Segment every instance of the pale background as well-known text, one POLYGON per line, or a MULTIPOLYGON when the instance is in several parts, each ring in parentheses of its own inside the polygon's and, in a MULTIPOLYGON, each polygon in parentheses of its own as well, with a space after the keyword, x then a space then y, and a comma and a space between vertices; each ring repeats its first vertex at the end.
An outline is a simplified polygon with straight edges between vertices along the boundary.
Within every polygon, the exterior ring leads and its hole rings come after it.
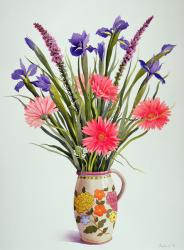
MULTIPOLYGON (((136 173, 128 167, 114 166, 124 174, 127 184, 126 192, 119 205, 119 216, 112 242, 99 246, 103 249, 149 250, 156 249, 184 249, 184 220, 183 181, 184 175, 183 154, 183 126, 184 122, 183 105, 184 82, 182 77, 184 48, 183 39, 183 26, 184 20, 183 13, 184 5, 182 0, 142 0, 138 1, 134 0, 126 1, 121 0, 99 1, 44 0, 20 1, 0 0, 0 28, 1 32, 0 47, 0 78, 1 88, 0 92, 1 116, 0 126, 1 130, 0 147, 0 250, 42 250, 99 249, 99 247, 70 242, 71 235, 75 236, 77 230, 73 216, 73 192, 76 179, 75 170, 65 159, 33 146, 29 142, 43 143, 52 141, 39 130, 29 128, 24 120, 22 107, 14 100, 3 97, 14 93, 13 89, 16 82, 10 80, 10 73, 18 66, 18 59, 27 55, 35 58, 24 42, 23 38, 28 35, 40 45, 46 53, 43 43, 37 32, 33 29, 32 24, 35 20, 42 23, 56 38, 63 49, 70 47, 67 41, 73 32, 80 32, 84 29, 91 34, 92 42, 97 40, 94 34, 97 28, 104 26, 110 27, 116 16, 120 15, 129 22, 130 26, 125 32, 125 37, 130 38, 147 17, 153 14, 155 18, 152 24, 143 36, 139 48, 139 54, 141 58, 146 59, 154 53, 158 52, 164 43, 178 44, 173 53, 164 58, 163 72, 171 72, 166 85, 162 86, 160 96, 171 106, 175 104, 172 113, 171 122, 160 132, 152 132, 142 140, 138 141, 127 148, 125 155, 131 162, 135 166, 143 169, 147 174, 136 173)), ((119 188, 119 181, 115 178, 117 188, 119 188)))

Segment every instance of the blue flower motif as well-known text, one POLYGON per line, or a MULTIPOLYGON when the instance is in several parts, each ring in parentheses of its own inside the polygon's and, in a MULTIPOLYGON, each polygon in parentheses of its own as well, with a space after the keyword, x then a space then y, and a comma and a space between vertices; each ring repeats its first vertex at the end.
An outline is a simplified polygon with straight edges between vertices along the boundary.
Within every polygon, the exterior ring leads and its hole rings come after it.
POLYGON ((113 25, 110 29, 108 28, 103 27, 97 30, 96 34, 105 38, 108 36, 112 36, 110 35, 115 34, 122 32, 121 31, 125 29, 130 25, 127 22, 120 18, 122 17, 118 16, 115 20, 113 25))
POLYGON ((96 55, 97 53, 100 59, 100 61, 103 61, 105 54, 105 43, 103 42, 99 43, 98 42, 98 47, 95 49, 96 55))
POLYGON ((82 224, 87 225, 90 221, 90 216, 88 215, 81 215, 81 217, 80 221, 82 224))
POLYGON ((83 55, 83 57, 86 53, 86 51, 92 52, 95 48, 94 48, 90 45, 88 45, 89 39, 89 35, 84 31, 83 30, 82 34, 77 33, 73 33, 71 39, 69 39, 69 41, 72 45, 70 49, 71 54, 74 56, 79 56, 83 55))
POLYGON ((161 53, 165 53, 165 55, 166 55, 171 52, 176 45, 166 44, 164 45, 163 45, 161 49, 161 53))
POLYGON ((39 79, 37 81, 33 81, 32 84, 37 87, 41 89, 41 90, 45 92, 49 91, 51 86, 51 82, 49 78, 46 76, 42 74, 42 76, 41 74, 39 78, 37 75, 37 79, 39 79))
POLYGON ((18 93, 19 91, 24 85, 24 79, 30 76, 31 76, 35 75, 37 70, 37 66, 34 64, 29 65, 28 69, 26 70, 24 63, 23 65, 21 58, 20 61, 20 69, 16 69, 11 75, 11 78, 14 80, 22 80, 20 81, 16 84, 15 89, 18 93))
POLYGON ((154 58, 153 58, 150 63, 146 64, 143 60, 139 60, 141 66, 148 74, 148 79, 150 79, 153 75, 163 83, 165 83, 165 81, 163 77, 158 73, 161 68, 162 65, 159 62, 159 60, 155 61, 154 62, 154 58))

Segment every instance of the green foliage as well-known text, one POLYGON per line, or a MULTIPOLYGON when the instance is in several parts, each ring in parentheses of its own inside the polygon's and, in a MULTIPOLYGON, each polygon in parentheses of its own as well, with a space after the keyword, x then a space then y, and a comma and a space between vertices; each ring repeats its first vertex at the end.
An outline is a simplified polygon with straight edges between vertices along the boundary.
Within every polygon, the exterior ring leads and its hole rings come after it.
POLYGON ((94 233, 98 230, 98 227, 91 225, 93 226, 90 226, 86 227, 84 231, 83 232, 87 234, 94 233))
MULTIPOLYGON (((97 98, 92 91, 89 81, 91 74, 99 74, 103 76, 107 76, 111 78, 118 64, 117 56, 118 50, 117 42, 118 42, 119 33, 111 34, 108 44, 104 60, 100 61, 97 55, 94 59, 94 63, 91 68, 86 54, 78 58, 77 65, 78 67, 76 75, 73 69, 73 66, 67 54, 65 58, 66 66, 66 74, 71 78, 67 80, 73 96, 73 100, 68 94, 63 77, 62 79, 58 76, 59 72, 55 73, 40 48, 36 44, 33 51, 39 61, 40 65, 37 64, 42 74, 46 75, 50 78, 51 82, 50 94, 58 109, 57 113, 48 116, 44 124, 40 129, 58 143, 58 145, 52 144, 34 144, 49 151, 65 157, 73 164, 78 171, 84 170, 87 171, 104 171, 110 168, 114 161, 118 157, 124 157, 121 153, 129 144, 145 135, 149 131, 139 132, 139 124, 140 120, 133 119, 132 114, 135 107, 143 100, 150 98, 156 98, 160 87, 160 82, 158 82, 153 91, 150 87, 149 80, 146 76, 146 72, 140 67, 136 73, 138 65, 138 60, 136 60, 135 65, 131 62, 127 71, 118 87, 119 93, 115 102, 106 102, 101 98, 97 98), (111 122, 117 123, 119 128, 118 135, 120 140, 117 151, 105 156, 87 152, 79 158, 75 151, 78 147, 82 147, 82 141, 85 137, 82 130, 88 121, 99 118, 97 117, 101 115, 103 119, 110 119, 111 122)), ((31 93, 31 97, 21 95, 11 96, 20 102, 26 108, 25 100, 34 100, 35 97, 45 95, 39 89, 35 88, 29 79, 29 77, 25 77, 24 82, 26 89, 31 93), (23 102, 21 98, 24 98, 23 102)), ((98 228, 95 226, 90 226, 85 229, 84 233, 91 233, 96 232, 98 228)), ((162 58, 167 53, 161 52, 154 56, 154 61, 162 58)), ((96 219, 100 228, 105 224, 105 219, 99 221, 96 219)), ((103 235, 108 230, 105 228, 97 236, 103 235)), ((104 204, 104 201, 95 200, 97 204, 104 204)), ((91 215, 94 210, 91 210, 86 213, 91 215)), ((77 216, 77 222, 80 223, 80 218, 77 216)), ((153 59, 151 58, 146 62, 148 63, 153 59)), ((82 192, 85 192, 85 187, 83 187, 82 192)), ((103 191, 109 191, 105 187, 103 191)), ((32 60, 27 59, 32 63, 32 60)))
POLYGON ((106 219, 103 219, 99 221, 98 224, 98 228, 102 228, 104 225, 106 221, 106 219))

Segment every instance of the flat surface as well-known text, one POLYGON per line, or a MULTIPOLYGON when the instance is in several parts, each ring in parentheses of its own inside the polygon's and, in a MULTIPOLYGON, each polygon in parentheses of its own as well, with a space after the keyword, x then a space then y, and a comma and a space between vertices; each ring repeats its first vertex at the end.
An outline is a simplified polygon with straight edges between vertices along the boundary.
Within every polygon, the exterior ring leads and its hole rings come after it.
MULTIPOLYGON (((130 26, 124 34, 129 40, 148 16, 154 14, 155 19, 142 38, 139 49, 139 57, 146 60, 159 51, 164 43, 178 44, 173 53, 164 58, 163 74, 170 72, 166 85, 161 88, 160 97, 170 105, 174 105, 171 121, 161 132, 153 131, 143 139, 129 146, 125 151, 125 155, 134 166, 144 170, 145 174, 136 173, 131 168, 115 164, 115 168, 120 170, 124 174, 127 184, 126 192, 119 205, 119 215, 112 241, 100 246, 101 250, 106 249, 143 250, 173 249, 180 250, 184 249, 183 227, 184 223, 183 213, 184 209, 183 192, 184 188, 183 143, 183 126, 184 122, 183 109, 184 105, 183 98, 184 89, 183 76, 183 57, 184 53, 183 34, 183 1, 149 0, 132 1, 113 0, 105 1, 89 0, 73 1, 69 0, 41 1, 21 1, 0 0, 0 17, 1 36, 0 43, 0 78, 1 82, 0 101, 1 107, 0 112, 1 116, 0 129, 1 133, 0 144, 0 250, 46 250, 99 249, 99 246, 80 244, 72 209, 73 193, 76 180, 75 170, 65 159, 33 146, 29 142, 42 143, 52 142, 52 140, 38 130, 29 128, 24 120, 22 107, 15 101, 4 97, 15 93, 13 89, 16 82, 10 81, 10 75, 13 70, 18 67, 18 59, 26 55, 34 60, 34 55, 24 43, 23 39, 26 35, 34 39, 48 56, 47 51, 39 35, 32 27, 32 22, 37 21, 45 25, 56 38, 64 51, 69 45, 67 40, 73 32, 80 32, 84 29, 92 34, 91 39, 93 44, 102 40, 94 35, 97 28, 104 26, 110 27, 114 19, 119 14, 129 22, 130 26)), ((114 176, 117 190, 119 187, 119 180, 114 176)), ((76 58, 72 58, 75 65, 77 64, 76 58)))

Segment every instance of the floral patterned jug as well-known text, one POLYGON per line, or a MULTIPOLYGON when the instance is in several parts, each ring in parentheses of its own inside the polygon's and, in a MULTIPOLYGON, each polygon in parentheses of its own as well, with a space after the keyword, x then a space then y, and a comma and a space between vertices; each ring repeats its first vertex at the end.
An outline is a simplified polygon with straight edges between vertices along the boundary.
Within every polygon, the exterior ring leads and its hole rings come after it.
POLYGON ((78 177, 76 185, 74 201, 74 212, 76 220, 80 234, 81 239, 86 242, 91 243, 97 244, 106 242, 112 239, 112 234, 115 224, 117 217, 117 202, 121 197, 124 191, 125 187, 125 182, 123 177, 118 170, 112 170, 111 171, 97 172, 82 172, 78 173, 78 177), (120 177, 122 184, 121 189, 118 195, 116 193, 114 184, 110 173, 115 173, 120 177))

